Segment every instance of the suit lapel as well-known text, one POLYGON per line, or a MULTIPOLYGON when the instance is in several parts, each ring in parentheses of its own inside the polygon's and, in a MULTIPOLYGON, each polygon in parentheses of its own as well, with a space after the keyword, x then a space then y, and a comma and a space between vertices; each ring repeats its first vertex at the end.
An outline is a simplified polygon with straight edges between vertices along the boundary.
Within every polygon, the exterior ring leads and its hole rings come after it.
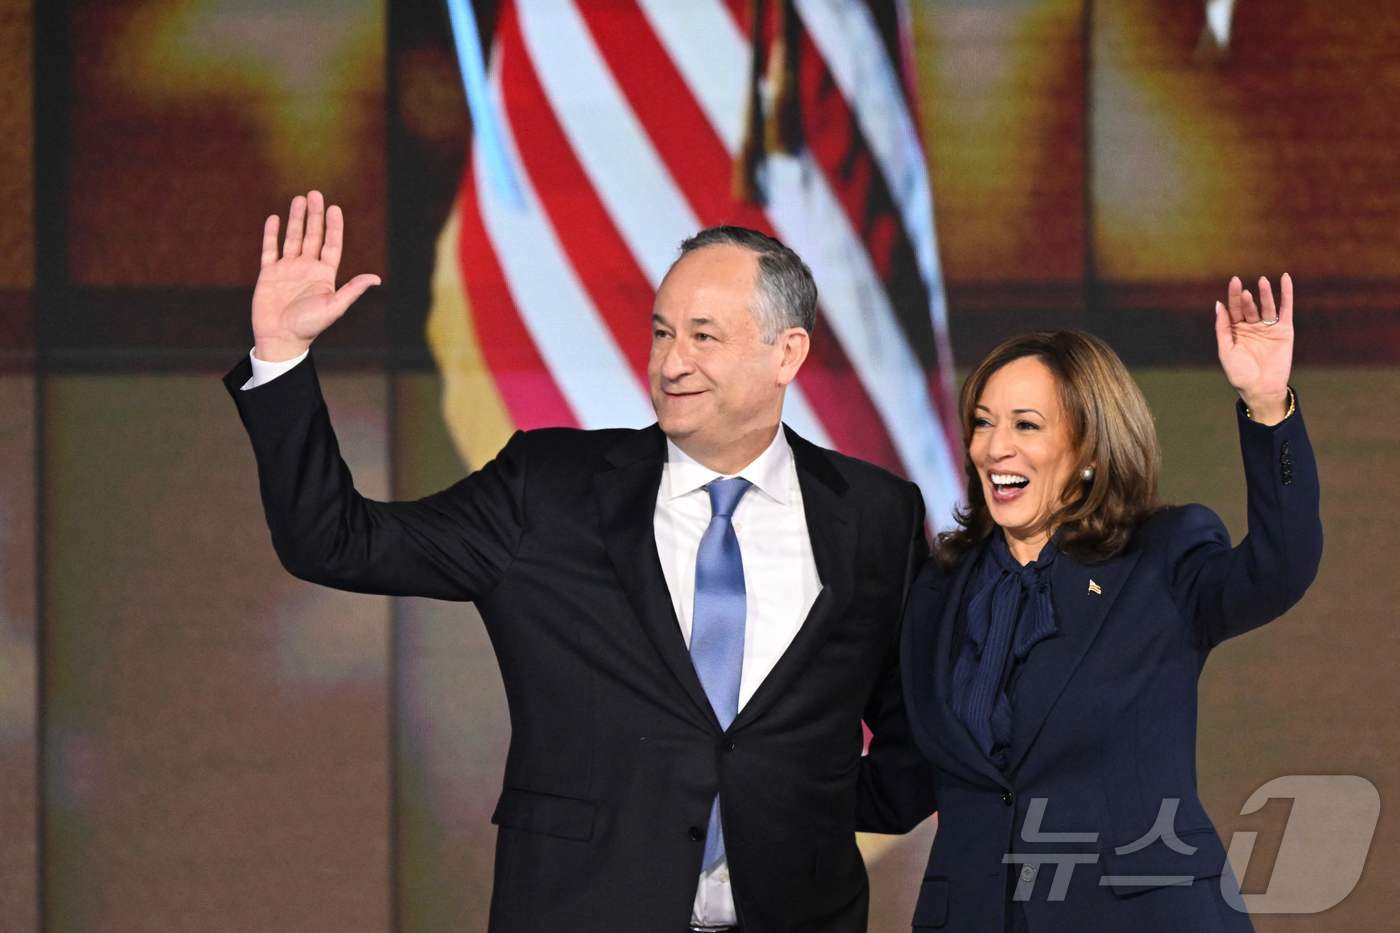
POLYGON ((740 728, 760 715, 778 698, 790 690, 825 641, 832 622, 844 611, 852 596, 856 541, 853 507, 847 498, 848 484, 830 462, 825 452, 784 426, 793 455, 803 500, 803 509, 821 588, 802 625, 785 652, 736 717, 733 728, 740 728))
POLYGON ((1139 552, 1135 551, 1094 565, 1081 564, 1062 553, 1057 556, 1052 571, 1052 597, 1059 635, 1043 642, 1035 648, 1017 687, 1009 768, 1013 773, 1033 745, 1049 714, 1090 648, 1137 560, 1139 552))
MULTIPOLYGON (((951 689, 953 668, 956 660, 952 655, 955 633, 963 597, 977 562, 975 551, 962 560, 942 588, 941 599, 933 602, 934 611, 938 613, 937 634, 931 657, 932 669, 923 673, 923 683, 937 685, 927 696, 920 708, 933 711, 935 741, 948 747, 953 761, 970 771, 973 777, 1001 786, 1008 784, 1006 778, 985 755, 951 705, 951 689)), ((918 619, 908 619, 905 627, 921 625, 918 619)))
POLYGON ((630 436, 607 454, 610 467, 595 475, 604 543, 626 595, 650 640, 705 722, 718 730, 718 722, 693 666, 676 615, 657 552, 654 525, 654 514, 665 458, 665 440, 659 428, 653 426, 630 436))

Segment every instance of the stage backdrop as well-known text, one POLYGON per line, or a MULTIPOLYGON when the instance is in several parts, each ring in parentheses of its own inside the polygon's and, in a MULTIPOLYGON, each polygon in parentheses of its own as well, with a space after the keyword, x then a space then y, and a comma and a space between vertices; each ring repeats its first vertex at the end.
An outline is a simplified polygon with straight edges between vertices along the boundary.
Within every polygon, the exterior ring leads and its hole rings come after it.
MULTIPOLYGON (((1209 309, 1228 276, 1293 273, 1299 290, 1298 387, 1322 462, 1327 553, 1317 586, 1284 620, 1219 648, 1202 675, 1199 772, 1203 796, 1223 835, 1258 834, 1243 882, 1267 905, 1290 817, 1287 798, 1241 816, 1254 790, 1285 775, 1357 774, 1397 799, 1394 573, 1400 498, 1383 475, 1400 450, 1385 401, 1399 393, 1400 117, 1400 5, 1241 0, 916 0, 910 3, 516 0, 472 7, 487 117, 474 121, 463 90, 463 21, 439 1, 0 0, 0 499, 0 931, 482 931, 508 719, 491 649, 471 606, 335 594, 294 581, 277 566, 262 521, 251 454, 217 377, 249 349, 248 302, 262 217, 314 185, 346 209, 345 272, 379 271, 387 279, 316 345, 346 459, 368 495, 406 497, 438 490, 490 456, 513 425, 642 423, 647 416, 637 375, 652 290, 680 238, 702 224, 732 219, 777 231, 812 261, 824 296, 814 355, 789 416, 813 436, 911 475, 944 524, 958 465, 946 404, 959 373, 1006 333, 1081 326, 1107 337, 1130 362, 1156 413, 1165 451, 1165 497, 1217 508, 1237 538, 1246 531, 1230 394, 1215 366, 1209 309)), ((1379 855, 1400 845, 1400 824, 1384 805, 1371 854, 1353 894, 1322 916, 1258 915, 1260 932, 1388 928, 1400 903, 1400 885, 1379 855)), ((872 931, 906 930, 934 825, 905 837, 862 840, 872 880, 872 931)), ((1317 858, 1319 878, 1343 871, 1335 848, 1317 858)))

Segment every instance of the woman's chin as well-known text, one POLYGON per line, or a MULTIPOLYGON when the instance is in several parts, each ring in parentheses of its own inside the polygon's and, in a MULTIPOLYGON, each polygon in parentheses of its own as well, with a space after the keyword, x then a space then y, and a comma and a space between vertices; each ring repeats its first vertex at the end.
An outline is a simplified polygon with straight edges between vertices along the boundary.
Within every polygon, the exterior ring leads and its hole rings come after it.
POLYGON ((1031 516, 1028 509, 1020 507, 1019 503, 1004 503, 988 502, 988 511, 993 521, 1003 530, 1013 533, 1018 529, 1028 526, 1031 516))
POLYGON ((1044 525, 1043 517, 1030 508, 1013 508, 989 506, 989 514, 1000 530, 1012 538, 1026 540, 1036 537, 1044 525))

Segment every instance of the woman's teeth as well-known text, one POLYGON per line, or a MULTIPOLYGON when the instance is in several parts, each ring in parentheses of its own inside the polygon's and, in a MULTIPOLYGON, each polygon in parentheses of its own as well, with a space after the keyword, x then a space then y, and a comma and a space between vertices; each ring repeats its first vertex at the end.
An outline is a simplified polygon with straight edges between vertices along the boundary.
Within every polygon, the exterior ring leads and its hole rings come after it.
POLYGON ((1002 502, 1010 502, 1020 497, 1030 482, 1028 478, 1019 474, 1003 473, 988 473, 992 487, 991 494, 993 501, 1002 502))

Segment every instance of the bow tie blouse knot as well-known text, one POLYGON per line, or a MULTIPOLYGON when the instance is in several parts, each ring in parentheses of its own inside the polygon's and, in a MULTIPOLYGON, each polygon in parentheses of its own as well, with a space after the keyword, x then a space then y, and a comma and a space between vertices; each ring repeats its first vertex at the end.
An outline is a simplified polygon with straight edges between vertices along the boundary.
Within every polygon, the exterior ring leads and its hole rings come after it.
POLYGON ((952 706, 984 751, 999 766, 1003 764, 1010 742, 1011 700, 1006 691, 1008 669, 1015 663, 1023 662, 1036 644, 1059 633, 1054 616, 1050 572, 1056 552, 1049 543, 1036 561, 1023 566, 1013 559, 1002 536, 994 534, 984 548, 973 594, 966 611, 964 645, 953 671, 952 706))

